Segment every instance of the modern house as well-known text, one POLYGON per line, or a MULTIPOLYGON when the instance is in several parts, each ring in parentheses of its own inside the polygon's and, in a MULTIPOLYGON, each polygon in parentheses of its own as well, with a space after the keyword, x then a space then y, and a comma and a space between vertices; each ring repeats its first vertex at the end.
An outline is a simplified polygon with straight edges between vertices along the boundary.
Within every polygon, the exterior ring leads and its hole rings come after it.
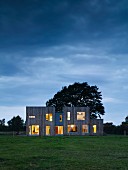
POLYGON ((28 107, 27 105, 26 110, 26 134, 29 135, 51 136, 62 135, 103 135, 103 119, 90 119, 90 112, 89 107, 64 107, 62 112, 55 112, 55 108, 53 107, 28 107))

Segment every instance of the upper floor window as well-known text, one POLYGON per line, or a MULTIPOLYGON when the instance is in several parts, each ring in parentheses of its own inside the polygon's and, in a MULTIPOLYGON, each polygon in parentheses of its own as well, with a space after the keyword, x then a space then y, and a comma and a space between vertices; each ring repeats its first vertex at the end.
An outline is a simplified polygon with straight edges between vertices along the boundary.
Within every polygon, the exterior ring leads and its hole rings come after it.
POLYGON ((52 121, 52 113, 50 113, 48 114, 47 112, 46 117, 46 121, 52 121))
POLYGON ((62 122, 62 115, 60 115, 60 122, 62 122))
POLYGON ((35 116, 29 116, 29 118, 35 118, 35 116))
POLYGON ((85 120, 85 112, 77 112, 77 120, 85 120))
POLYGON ((70 112, 67 112, 67 120, 70 120, 70 112))

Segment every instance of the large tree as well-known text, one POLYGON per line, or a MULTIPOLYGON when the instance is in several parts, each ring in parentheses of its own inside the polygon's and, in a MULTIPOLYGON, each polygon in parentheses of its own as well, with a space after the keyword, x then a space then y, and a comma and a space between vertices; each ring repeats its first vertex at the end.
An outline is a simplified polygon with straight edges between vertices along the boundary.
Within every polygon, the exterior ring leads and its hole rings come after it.
POLYGON ((5 123, 5 119, 1 119, 0 122, 0 131, 5 131, 6 128, 5 123))
POLYGON ((5 119, 1 119, 0 122, 0 126, 5 126, 5 119))
POLYGON ((86 82, 82 82, 84 83, 75 83, 66 87, 66 86, 62 88, 62 90, 56 93, 53 98, 46 102, 46 106, 54 106, 57 112, 58 111, 62 111, 62 108, 65 106, 69 106, 67 107, 75 106, 80 107, 86 106, 90 107, 91 117, 95 118, 100 117, 105 113, 103 104, 102 103, 102 96, 100 91, 99 93, 99 88, 96 86, 91 86, 86 82))
POLYGON ((18 115, 18 116, 15 117, 15 116, 10 120, 7 122, 10 130, 18 132, 16 133, 19 134, 19 131, 22 130, 23 130, 24 122, 22 118, 18 115))

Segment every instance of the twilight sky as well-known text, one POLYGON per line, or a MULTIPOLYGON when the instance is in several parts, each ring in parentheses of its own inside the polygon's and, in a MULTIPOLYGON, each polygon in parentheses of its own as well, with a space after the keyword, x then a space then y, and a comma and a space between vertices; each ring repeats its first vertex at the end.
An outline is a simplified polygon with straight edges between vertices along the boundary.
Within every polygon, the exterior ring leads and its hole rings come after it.
POLYGON ((61 90, 62 86, 66 86, 75 82, 88 82, 89 85, 96 85, 102 93, 105 110, 104 122, 112 122, 118 126, 125 118, 128 114, 128 0, 5 0, 0 0, 0 119, 5 118, 7 122, 14 116, 20 115, 25 121, 25 106, 43 106, 48 99, 52 98, 55 93, 61 90))

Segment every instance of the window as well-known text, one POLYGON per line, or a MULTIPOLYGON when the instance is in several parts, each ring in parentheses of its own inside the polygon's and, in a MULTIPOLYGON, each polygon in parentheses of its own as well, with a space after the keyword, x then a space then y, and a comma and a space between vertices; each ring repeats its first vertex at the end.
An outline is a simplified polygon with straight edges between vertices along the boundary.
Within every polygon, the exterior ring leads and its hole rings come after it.
POLYGON ((32 134, 36 134, 39 135, 39 125, 32 125, 32 134))
POLYGON ((50 112, 49 117, 49 121, 52 121, 52 114, 50 112))
POLYGON ((77 132, 77 126, 75 125, 68 125, 68 133, 71 132, 77 132))
POLYGON ((46 135, 50 135, 50 126, 46 126, 46 135))
POLYGON ((48 115, 50 114, 46 114, 46 119, 48 122, 49 116, 48 115))
POLYGON ((96 125, 93 125, 93 133, 96 133, 97 129, 96 125))
POLYGON ((67 120, 70 120, 70 112, 67 112, 67 120))
POLYGON ((85 112, 77 112, 77 120, 85 120, 85 112))
POLYGON ((56 126, 55 129, 55 133, 58 134, 63 134, 63 126, 56 126))
POLYGON ((47 112, 46 117, 46 121, 52 121, 52 113, 50 113, 48 114, 47 112))
POLYGON ((89 131, 89 129, 88 125, 82 125, 82 132, 84 133, 88 133, 89 131))
POLYGON ((62 122, 62 115, 60 115, 60 122, 62 122))
POLYGON ((29 116, 29 118, 35 118, 35 116, 29 116))
POLYGON ((39 135, 39 125, 31 125, 33 126, 29 126, 29 135, 39 135))
POLYGON ((31 130, 31 126, 29 126, 29 135, 31 135, 32 134, 31 130))

